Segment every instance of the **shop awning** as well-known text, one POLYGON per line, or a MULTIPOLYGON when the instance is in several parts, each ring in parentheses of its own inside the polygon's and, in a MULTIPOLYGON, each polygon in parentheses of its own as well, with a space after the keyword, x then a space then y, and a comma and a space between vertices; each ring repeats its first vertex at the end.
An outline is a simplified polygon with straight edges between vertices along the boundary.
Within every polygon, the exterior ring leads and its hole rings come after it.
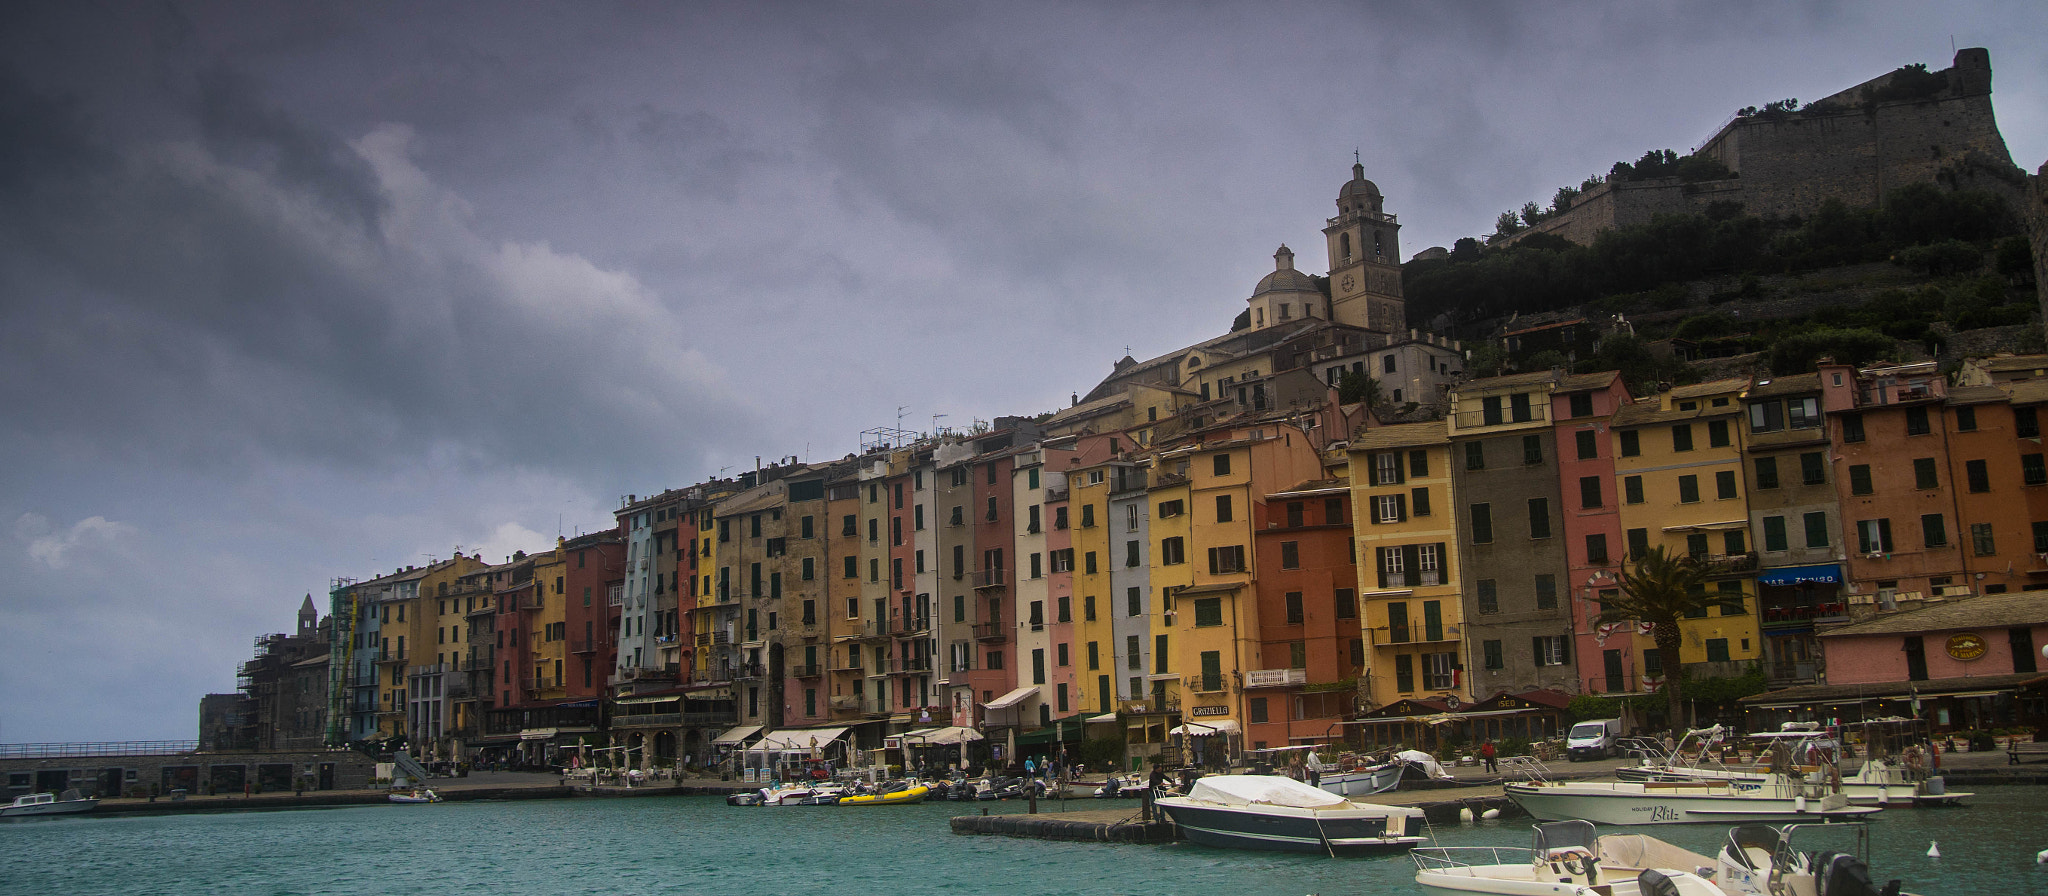
POLYGON ((809 729, 781 729, 765 735, 753 747, 757 750, 800 750, 825 747, 842 736, 849 728, 841 726, 809 729))
POLYGON ((1767 569, 1760 571, 1757 580, 1759 585, 1776 586, 1792 586, 1802 584, 1839 584, 1843 581, 1839 564, 1824 564, 1794 567, 1767 569))
POLYGON ((985 708, 997 710, 1013 708, 1029 697, 1037 693, 1037 687, 1026 686, 1018 688, 1005 694, 994 701, 985 704, 985 708))
POLYGON ((674 702, 681 699, 681 695, 669 695, 667 696, 632 697, 619 698, 613 702, 617 705, 643 705, 674 702))
POLYGON ((1112 712, 1091 717, 1085 720, 1088 723, 1114 723, 1120 719, 1116 713, 1112 712))
POLYGON ((730 745, 740 743, 762 730, 763 726, 757 725, 743 725, 729 729, 712 740, 713 745, 730 745))
POLYGON ((538 729, 525 729, 520 732, 519 737, 522 741, 552 739, 559 731, 555 728, 542 728, 538 729))
POLYGON ((1184 733, 1193 736, 1206 736, 1216 734, 1234 734, 1239 732, 1239 725, 1233 720, 1226 719, 1213 722, 1188 722, 1169 730, 1168 735, 1179 735, 1184 733))
POLYGON ((951 726, 916 732, 910 732, 902 735, 906 746, 948 746, 983 740, 983 734, 972 728, 956 726, 951 726))

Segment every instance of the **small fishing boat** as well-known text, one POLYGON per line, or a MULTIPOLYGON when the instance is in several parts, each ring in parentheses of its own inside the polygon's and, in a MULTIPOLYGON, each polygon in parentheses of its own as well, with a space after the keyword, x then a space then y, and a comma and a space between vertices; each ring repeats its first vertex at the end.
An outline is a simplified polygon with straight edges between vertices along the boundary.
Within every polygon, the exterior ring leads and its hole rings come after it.
POLYGON ((415 790, 410 793, 393 793, 388 795, 389 801, 394 803, 409 804, 421 804, 442 802, 443 798, 431 789, 425 790, 415 790))
POLYGON ((27 794, 16 798, 8 805, 0 808, 0 817, 10 818, 81 813, 93 810, 98 804, 100 799, 83 797, 77 789, 67 789, 62 794, 46 793, 27 794))
POLYGON ((836 804, 842 806, 868 806, 910 804, 923 801, 929 793, 930 788, 924 784, 905 782, 892 782, 889 788, 878 792, 851 794, 840 797, 836 804))
POLYGON ((1428 892, 1440 896, 1464 896, 1477 893, 1498 896, 1677 896, 1725 896, 1707 876, 1712 872, 1710 859, 1640 834, 1598 835, 1590 821, 1566 821, 1535 825, 1531 849, 1495 847, 1418 847, 1410 854, 1417 867, 1416 882, 1428 892))
POLYGON ((1424 842, 1422 809, 1356 803, 1284 776, 1262 775, 1219 775, 1197 779, 1186 796, 1161 797, 1156 802, 1189 840, 1205 845, 1230 848, 1351 855, 1404 851, 1424 842))

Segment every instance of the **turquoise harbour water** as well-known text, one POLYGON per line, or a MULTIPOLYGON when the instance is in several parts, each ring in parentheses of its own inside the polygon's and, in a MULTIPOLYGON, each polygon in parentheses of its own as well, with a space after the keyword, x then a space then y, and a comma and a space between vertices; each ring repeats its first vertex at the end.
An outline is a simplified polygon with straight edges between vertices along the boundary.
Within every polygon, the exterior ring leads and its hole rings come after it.
MULTIPOLYGON (((1261 896, 1265 894, 1419 894, 1407 857, 1344 859, 1216 850, 1185 844, 1158 846, 1064 843, 950 834, 946 819, 988 805, 951 803, 867 809, 727 807, 715 796, 468 803, 126 818, 86 817, 0 824, 0 894, 492 894, 804 894, 860 896, 891 894, 1146 894, 1150 896, 1261 896)), ((1875 878, 1903 878, 1907 891, 1930 896, 2048 894, 2048 867, 2035 864, 2035 854, 2048 846, 2048 787, 1984 787, 1966 809, 1888 810, 1872 822, 1875 878), (1926 858, 1929 841, 1940 841, 1941 859, 1926 858)), ((1518 820, 1435 830, 1441 845, 1527 846, 1528 822, 1518 820)), ((1726 829, 1704 826, 1637 828, 1703 853, 1714 849, 1726 829)), ((1104 803, 1075 801, 1073 808, 1104 809, 1104 803)), ((1023 811, 1008 803, 995 811, 1023 811)))

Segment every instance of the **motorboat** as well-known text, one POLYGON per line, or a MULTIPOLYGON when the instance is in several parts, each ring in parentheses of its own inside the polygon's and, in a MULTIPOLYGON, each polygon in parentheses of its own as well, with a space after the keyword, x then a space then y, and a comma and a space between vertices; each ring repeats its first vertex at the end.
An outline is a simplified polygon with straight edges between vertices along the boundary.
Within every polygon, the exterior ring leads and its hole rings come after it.
POLYGON ((1186 796, 1161 797, 1155 801, 1189 840, 1214 847, 1349 855, 1404 851, 1423 843, 1424 814, 1421 809, 1358 803, 1281 775, 1218 775, 1196 779, 1186 796))
POLYGON ((1830 792, 1823 782, 1788 781, 1762 784, 1722 781, 1644 782, 1530 781, 1504 784, 1505 794, 1531 815, 1543 821, 1578 819, 1613 825, 1704 823, 1782 822, 1846 820, 1880 812, 1880 806, 1852 806, 1842 794, 1830 792))
POLYGON ((393 793, 388 795, 389 802, 404 804, 418 804, 435 803, 443 801, 442 797, 430 789, 420 790, 415 789, 409 793, 393 793))
POLYGON ((17 797, 8 805, 0 808, 0 817, 9 818, 82 813, 93 810, 100 801, 97 797, 84 797, 77 789, 68 789, 59 794, 50 792, 29 794, 17 797))
POLYGON ((1754 765, 1730 767, 1713 758, 1728 733, 1720 726, 1690 731, 1667 757, 1617 769, 1615 775, 1623 781, 1656 782, 1721 781, 1754 785, 1783 784, 1802 780, 1823 781, 1846 796, 1850 804, 1862 806, 1957 805, 1972 793, 1948 790, 1941 776, 1924 776, 1904 762, 1870 757, 1853 774, 1843 774, 1835 759, 1839 741, 1826 732, 1800 723, 1789 723, 1785 730, 1749 735, 1758 758, 1754 765), (1813 762, 1797 763, 1797 757, 1811 757, 1813 762))
POLYGON ((866 793, 852 793, 839 797, 836 805, 845 806, 870 806, 908 804, 922 802, 930 792, 930 788, 924 784, 911 782, 892 782, 882 790, 866 793))
POLYGON ((1362 796, 1390 792, 1397 789, 1408 764, 1402 761, 1396 760, 1372 765, 1362 765, 1348 770, 1326 769, 1321 772, 1318 786, 1325 791, 1341 796, 1362 796))
POLYGON ((754 805, 775 807, 832 804, 848 792, 846 786, 831 782, 787 782, 760 789, 760 801, 754 805))
POLYGON ((1814 896, 1822 892, 1834 896, 1899 896, 1901 882, 1893 879, 1880 887, 1871 879, 1866 861, 1869 851, 1869 833, 1866 825, 1788 825, 1781 829, 1759 824, 1733 827, 1717 858, 1716 882, 1728 896, 1814 896), (1824 840, 1844 849, 1809 849, 1824 840))
POLYGON ((1151 789, 1146 781, 1136 776, 1112 776, 1102 785, 1094 790, 1092 795, 1097 798, 1139 798, 1151 789))
POLYGON ((1445 896, 1479 893, 1510 896, 1727 896, 1711 881, 1712 862, 1707 858, 1641 834, 1598 835, 1590 821, 1564 821, 1534 825, 1532 848, 1470 847, 1418 847, 1410 854, 1417 867, 1416 882, 1428 892, 1445 896))

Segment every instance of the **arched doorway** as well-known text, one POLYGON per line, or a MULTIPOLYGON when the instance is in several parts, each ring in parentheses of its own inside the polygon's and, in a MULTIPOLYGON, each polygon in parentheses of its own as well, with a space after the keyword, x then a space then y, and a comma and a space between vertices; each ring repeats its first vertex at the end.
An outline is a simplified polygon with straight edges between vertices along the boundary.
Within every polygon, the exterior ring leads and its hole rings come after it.
POLYGON ((674 760, 677 756, 676 747, 677 743, 675 733, 668 731, 660 731, 655 734, 653 740, 653 755, 657 762, 665 762, 674 760))

